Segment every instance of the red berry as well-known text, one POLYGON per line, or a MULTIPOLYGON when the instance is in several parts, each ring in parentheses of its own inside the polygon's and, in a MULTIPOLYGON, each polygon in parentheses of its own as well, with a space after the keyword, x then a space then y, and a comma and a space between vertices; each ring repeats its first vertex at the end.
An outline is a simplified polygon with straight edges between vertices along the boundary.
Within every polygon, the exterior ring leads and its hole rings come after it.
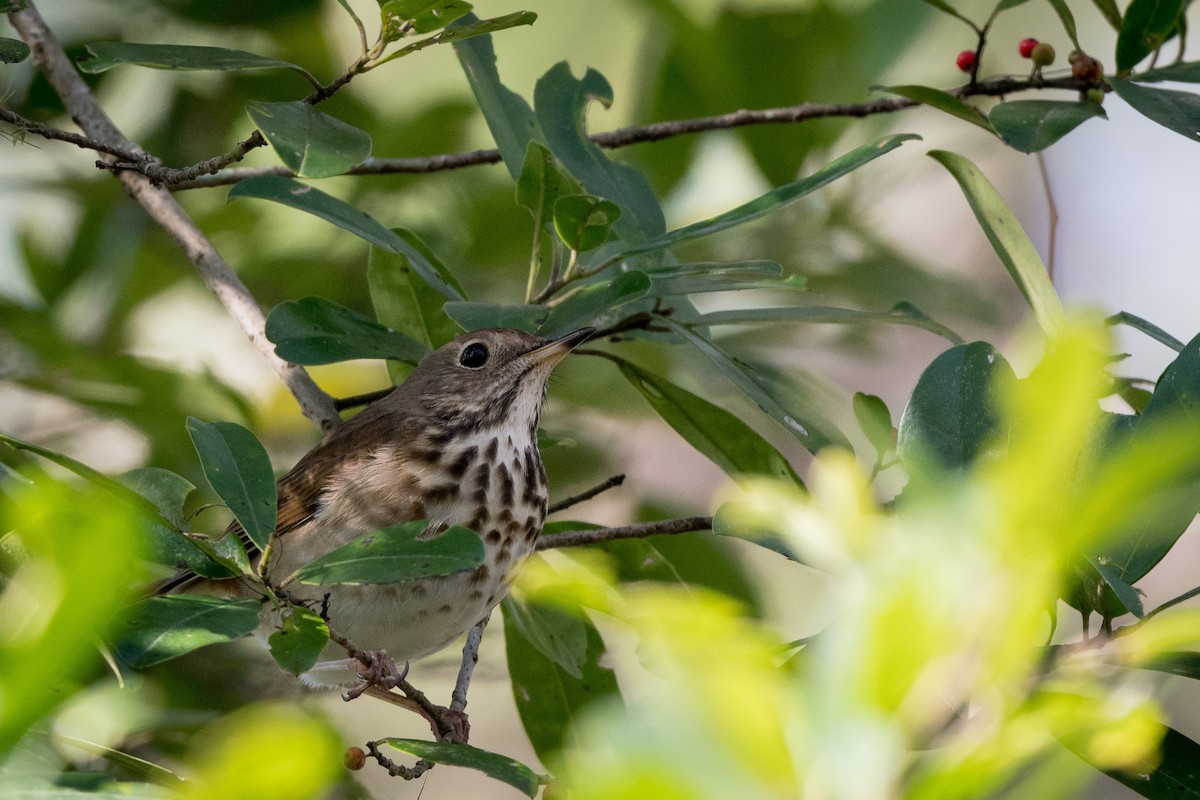
POLYGON ((1020 56, 1027 59, 1031 57, 1033 50, 1039 43, 1038 39, 1031 38, 1026 38, 1021 41, 1018 48, 1020 56))
POLYGON ((956 62, 957 66, 961 71, 970 73, 975 65, 976 59, 976 53, 972 50, 964 50, 957 55, 956 62))
POLYGON ((344 765, 347 769, 355 771, 362 769, 366 762, 366 753, 360 747, 348 747, 345 752, 343 758, 344 765))

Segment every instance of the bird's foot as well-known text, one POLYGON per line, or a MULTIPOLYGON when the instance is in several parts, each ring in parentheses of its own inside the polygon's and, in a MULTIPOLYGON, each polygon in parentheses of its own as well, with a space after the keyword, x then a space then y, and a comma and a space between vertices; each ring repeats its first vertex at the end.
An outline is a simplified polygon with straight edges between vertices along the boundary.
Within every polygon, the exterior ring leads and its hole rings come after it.
POLYGON ((465 711, 461 711, 439 706, 436 721, 431 722, 431 727, 436 735, 444 741, 459 744, 468 743, 470 728, 468 716, 465 711))
POLYGON ((374 687, 386 693, 403 682, 409 671, 409 664, 405 662, 403 670, 398 670, 394 660, 383 650, 375 650, 364 653, 367 657, 366 663, 356 658, 350 659, 350 665, 361 679, 359 683, 345 692, 342 698, 347 701, 355 699, 374 687))

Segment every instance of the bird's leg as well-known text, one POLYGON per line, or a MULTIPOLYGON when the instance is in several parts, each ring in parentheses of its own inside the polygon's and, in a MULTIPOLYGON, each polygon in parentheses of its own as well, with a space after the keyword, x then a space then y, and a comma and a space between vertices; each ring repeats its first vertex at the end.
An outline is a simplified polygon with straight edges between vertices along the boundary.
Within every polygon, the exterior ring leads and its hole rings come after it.
POLYGON ((409 671, 409 665, 407 661, 402 671, 398 670, 394 661, 383 649, 362 652, 359 657, 348 660, 361 679, 360 683, 348 690, 342 697, 347 701, 355 699, 372 687, 378 688, 385 692, 402 684, 409 671), (365 661, 361 656, 366 656, 365 661))
POLYGON ((466 743, 469 738, 469 721, 465 712, 441 706, 430 701, 424 693, 414 687, 405 680, 401 680, 397 685, 404 695, 392 692, 377 685, 368 685, 360 692, 416 713, 423 717, 430 726, 432 734, 436 740, 454 743, 466 743))

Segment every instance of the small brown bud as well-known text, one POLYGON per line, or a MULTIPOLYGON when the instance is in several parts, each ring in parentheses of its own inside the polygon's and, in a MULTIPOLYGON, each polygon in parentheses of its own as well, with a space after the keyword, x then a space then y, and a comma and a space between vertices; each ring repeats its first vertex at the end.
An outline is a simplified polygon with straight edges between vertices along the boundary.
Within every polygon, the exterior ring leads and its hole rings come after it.
POLYGON ((1075 79, 1082 80, 1092 81, 1099 80, 1103 75, 1103 66, 1101 62, 1089 55, 1081 53, 1078 58, 1071 63, 1072 74, 1075 79))

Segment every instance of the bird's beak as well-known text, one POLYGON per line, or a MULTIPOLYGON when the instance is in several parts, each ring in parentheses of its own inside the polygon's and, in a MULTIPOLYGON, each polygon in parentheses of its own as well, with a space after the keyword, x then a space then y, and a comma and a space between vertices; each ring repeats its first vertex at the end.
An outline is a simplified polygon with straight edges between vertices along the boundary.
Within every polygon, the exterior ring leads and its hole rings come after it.
POLYGON ((585 327, 573 331, 551 340, 529 352, 528 357, 536 363, 555 364, 577 346, 591 337, 597 330, 593 327, 585 327))

